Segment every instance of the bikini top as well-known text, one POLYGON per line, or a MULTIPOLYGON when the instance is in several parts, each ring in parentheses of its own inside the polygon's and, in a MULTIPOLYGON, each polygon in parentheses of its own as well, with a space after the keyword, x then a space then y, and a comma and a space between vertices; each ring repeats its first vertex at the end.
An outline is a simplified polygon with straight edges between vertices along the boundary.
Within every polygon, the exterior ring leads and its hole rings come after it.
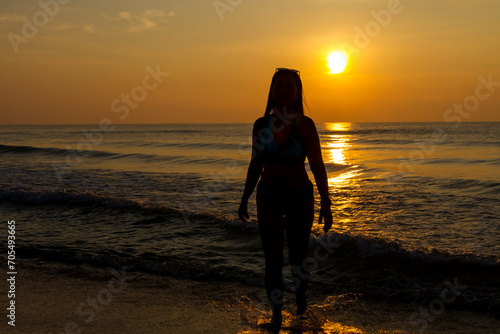
POLYGON ((280 145, 276 144, 275 137, 283 135, 281 132, 273 133, 271 125, 272 117, 268 117, 267 127, 261 133, 258 140, 260 152, 260 155, 263 161, 267 163, 274 163, 283 162, 287 163, 304 162, 306 155, 305 148, 299 135, 297 127, 293 124, 287 139, 280 145))

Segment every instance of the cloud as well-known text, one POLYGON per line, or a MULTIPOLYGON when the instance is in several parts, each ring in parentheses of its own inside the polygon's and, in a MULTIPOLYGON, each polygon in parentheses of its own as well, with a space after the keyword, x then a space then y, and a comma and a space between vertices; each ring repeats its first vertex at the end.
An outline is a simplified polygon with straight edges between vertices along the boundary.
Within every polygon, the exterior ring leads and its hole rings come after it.
MULTIPOLYGON (((32 18, 21 15, 15 14, 0 14, 0 23, 5 24, 11 26, 17 26, 19 29, 25 24, 23 20, 28 20, 29 22, 33 22, 32 18)), ((49 21, 46 29, 60 31, 68 30, 76 28, 77 26, 69 23, 58 20, 55 18, 50 18, 50 23, 49 21)), ((45 24, 43 26, 45 29, 45 24)))
POLYGON ((154 28, 164 23, 169 22, 169 18, 174 16, 173 10, 168 13, 159 10, 153 9, 155 10, 147 10, 139 14, 133 14, 127 11, 120 12, 115 16, 110 17, 105 15, 106 19, 125 23, 129 26, 124 30, 130 32, 141 32, 148 29, 154 28))
POLYGON ((118 17, 122 19, 129 19, 130 17, 130 12, 124 12, 126 11, 118 13, 118 17))
POLYGON ((21 20, 23 16, 14 14, 0 14, 0 22, 16 22, 21 20))
POLYGON ((83 30, 90 33, 94 33, 96 30, 95 31, 95 26, 91 24, 86 24, 85 26, 84 24, 83 30))
POLYGON ((59 31, 64 30, 72 29, 76 27, 75 25, 72 25, 68 23, 62 22, 60 22, 54 29, 59 31))

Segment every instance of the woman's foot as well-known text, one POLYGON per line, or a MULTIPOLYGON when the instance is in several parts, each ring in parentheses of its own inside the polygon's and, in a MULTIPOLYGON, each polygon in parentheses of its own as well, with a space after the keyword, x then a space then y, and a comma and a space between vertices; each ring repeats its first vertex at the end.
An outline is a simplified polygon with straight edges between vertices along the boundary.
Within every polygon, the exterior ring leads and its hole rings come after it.
POLYGON ((274 333, 279 333, 280 330, 282 326, 282 317, 281 312, 277 313, 274 313, 272 317, 271 322, 269 323, 260 324, 259 326, 268 330, 274 333))
POLYGON ((308 307, 307 300, 305 295, 297 295, 296 300, 297 298, 297 315, 299 316, 303 316, 306 312, 308 307))
POLYGON ((280 329, 282 325, 282 316, 281 312, 277 313, 274 313, 271 320, 271 324, 275 326, 276 326, 277 329, 280 329))

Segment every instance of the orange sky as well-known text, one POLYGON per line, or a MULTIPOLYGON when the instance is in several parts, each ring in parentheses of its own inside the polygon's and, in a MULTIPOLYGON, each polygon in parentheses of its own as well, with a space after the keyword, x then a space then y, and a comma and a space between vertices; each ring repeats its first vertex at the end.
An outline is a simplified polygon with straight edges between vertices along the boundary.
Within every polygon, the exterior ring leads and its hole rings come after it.
POLYGON ((43 0, 39 1, 19 1, 1 4, 0 27, 2 38, 0 45, 0 124, 55 124, 78 123, 96 124, 106 118, 115 123, 153 123, 252 122, 263 114, 271 78, 276 67, 290 67, 300 70, 310 114, 316 122, 333 121, 500 121, 500 6, 496 0, 364 0, 276 0, 272 1, 222 0, 165 1, 161 0, 127 1, 96 1, 43 0), (342 47, 350 53, 350 61, 344 74, 329 74, 325 58, 328 52, 342 47))

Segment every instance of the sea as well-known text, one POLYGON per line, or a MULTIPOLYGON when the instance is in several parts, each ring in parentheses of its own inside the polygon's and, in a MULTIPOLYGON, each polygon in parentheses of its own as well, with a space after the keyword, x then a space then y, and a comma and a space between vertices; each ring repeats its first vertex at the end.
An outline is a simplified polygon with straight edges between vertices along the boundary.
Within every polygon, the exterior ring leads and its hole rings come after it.
MULTIPOLYGON (((255 194, 249 199, 250 222, 239 221, 237 214, 251 152, 251 124, 90 124, 86 125, 0 125, 0 215, 5 223, 14 220, 16 224, 16 253, 18 257, 45 262, 59 262, 71 266, 117 267, 157 275, 173 275, 195 280, 235 281, 254 286, 263 286, 264 261, 256 220, 255 194)), ((458 304, 488 311, 498 310, 500 300, 500 122, 476 123, 317 123, 332 201, 333 227, 326 235, 318 222, 319 198, 315 188, 316 217, 310 238, 308 263, 312 272, 309 289, 311 294, 326 297, 339 293, 358 293, 376 298, 396 298, 402 300, 432 300, 451 282, 463 288, 458 304)), ((284 271, 285 279, 291 285, 291 276, 287 266, 284 271)), ((306 168, 314 184, 314 178, 306 161, 306 168)), ((8 240, 0 240, 5 247, 8 240)))

